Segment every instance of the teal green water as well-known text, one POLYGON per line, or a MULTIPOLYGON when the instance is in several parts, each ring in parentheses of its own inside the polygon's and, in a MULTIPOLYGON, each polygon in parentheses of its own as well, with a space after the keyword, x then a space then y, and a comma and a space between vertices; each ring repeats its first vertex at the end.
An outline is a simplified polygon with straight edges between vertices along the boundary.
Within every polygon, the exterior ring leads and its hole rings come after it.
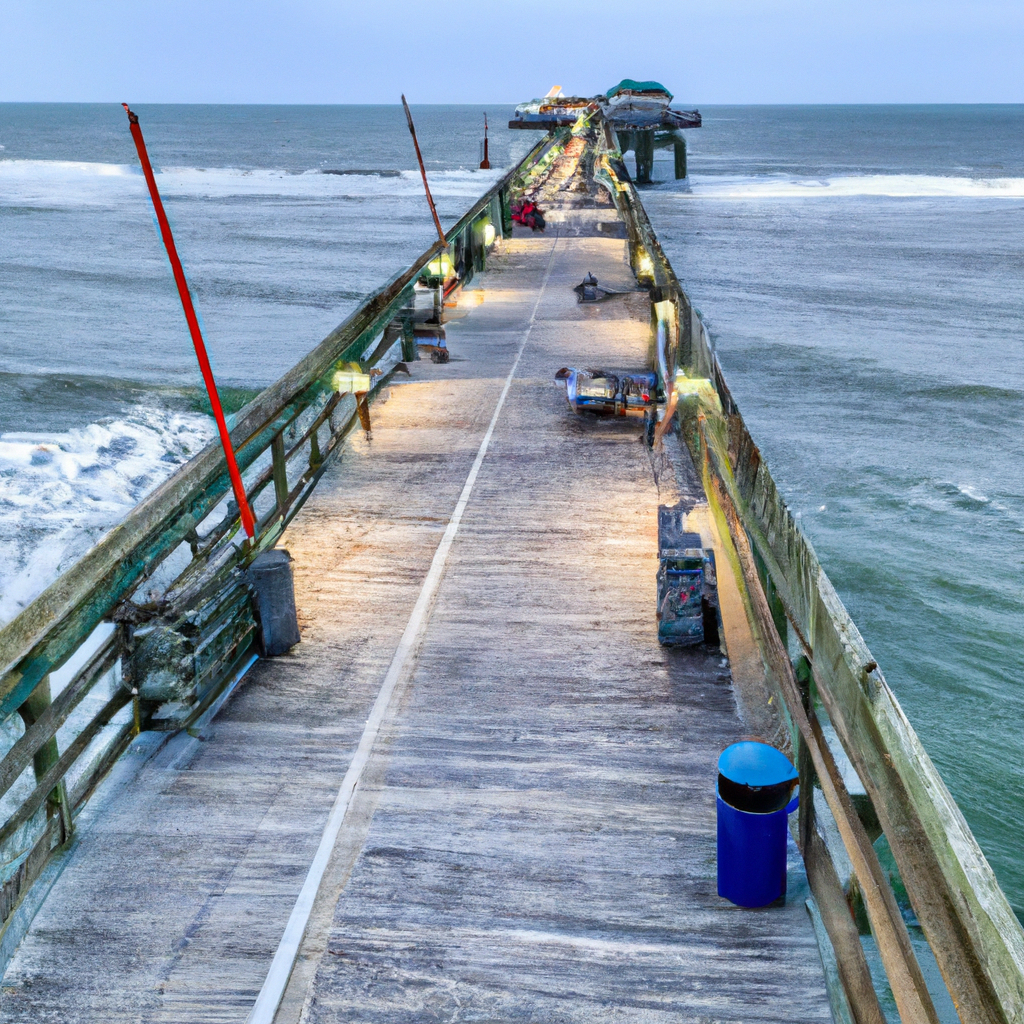
MULTIPOLYGON (((644 192, 643 199, 675 268, 709 327, 731 387, 775 478, 991 862, 1019 917, 1024 909, 1024 864, 1021 817, 1024 799, 1024 591, 1024 107, 884 108, 709 108, 701 131, 689 133, 691 181, 685 187, 667 180, 644 192)), ((672 177, 668 162, 658 176, 672 177)))
MULTIPOLYGON (((777 480, 1017 907, 1024 908, 1024 857, 1020 856, 1024 757, 1022 677, 1024 515, 1024 107, 748 107, 704 109, 705 128, 690 133, 691 180, 683 186, 666 179, 642 196, 672 261, 710 328, 733 390, 777 480)), ((0 105, 0 621, 9 617, 210 435, 210 422, 193 407, 198 374, 120 106, 0 105)), ((245 388, 268 384, 327 333, 366 293, 425 249, 433 236, 400 107, 141 107, 143 123, 221 383, 245 388), (354 170, 401 171, 395 176, 323 173, 354 170)), ((443 221, 451 224, 500 172, 478 172, 482 108, 434 107, 415 110, 443 221)), ((503 128, 512 106, 489 110, 495 167, 524 151, 533 139, 503 128)), ((669 180, 672 165, 660 151, 655 173, 669 180)))

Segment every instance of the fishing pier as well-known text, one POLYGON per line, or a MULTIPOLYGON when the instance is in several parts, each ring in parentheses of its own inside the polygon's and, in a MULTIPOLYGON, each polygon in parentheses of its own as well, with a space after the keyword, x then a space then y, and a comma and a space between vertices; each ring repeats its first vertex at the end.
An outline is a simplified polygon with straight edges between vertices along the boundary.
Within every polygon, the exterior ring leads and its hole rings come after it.
POLYGON ((239 412, 230 437, 254 520, 254 539, 245 538, 222 447, 214 443, 174 474, 0 633, 2 922, 0 1020, 26 1022, 620 1021, 1007 1022, 1024 1020, 1024 935, 969 829, 777 489, 731 395, 705 328, 658 245, 610 124, 594 109, 553 130, 414 265, 381 288, 293 369, 239 412), (716 892, 716 759, 726 745, 756 733, 798 765, 801 799, 788 849, 786 898, 759 910, 736 907, 716 892), (657 642, 658 507, 672 505, 715 558, 720 640, 677 649, 657 642), (652 370, 665 397, 660 421, 574 415, 554 374, 565 366, 652 370), (301 643, 268 658, 252 582, 252 563, 270 549, 290 552, 301 643), (527 198, 545 213, 543 234, 513 223, 512 211, 527 198), (606 289, 602 302, 579 302, 574 290, 589 273, 606 289))

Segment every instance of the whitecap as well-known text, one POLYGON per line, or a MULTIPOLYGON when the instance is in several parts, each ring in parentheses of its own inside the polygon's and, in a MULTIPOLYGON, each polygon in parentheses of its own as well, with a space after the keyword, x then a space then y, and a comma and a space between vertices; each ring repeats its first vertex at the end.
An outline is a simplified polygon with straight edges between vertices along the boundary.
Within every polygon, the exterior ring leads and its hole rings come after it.
POLYGON ((60 573, 64 571, 168 475, 204 447, 213 436, 212 421, 204 416, 153 408, 139 408, 122 417, 108 419, 62 433, 7 432, 0 439, 0 624, 14 617, 60 573))
POLYGON ((990 499, 984 494, 971 485, 956 485, 959 493, 981 504, 987 504, 990 499))
MULTIPOLYGON (((419 172, 406 170, 396 175, 358 174, 324 174, 317 168, 299 172, 293 170, 170 166, 156 169, 156 179, 162 195, 174 198, 209 198, 256 197, 302 200, 389 197, 422 197, 423 187, 419 172)), ((70 161, 0 160, 0 204, 10 206, 72 207, 117 205, 127 200, 147 197, 142 173, 136 165, 70 161)), ((502 177, 504 170, 459 169, 428 171, 432 193, 437 197, 476 198, 502 177)))
POLYGON ((904 174, 864 174, 817 177, 800 177, 785 175, 741 176, 710 176, 692 175, 689 181, 689 192, 679 194, 689 197, 716 199, 763 199, 873 197, 910 198, 995 198, 1024 199, 1024 177, 976 178, 951 176, 904 174))

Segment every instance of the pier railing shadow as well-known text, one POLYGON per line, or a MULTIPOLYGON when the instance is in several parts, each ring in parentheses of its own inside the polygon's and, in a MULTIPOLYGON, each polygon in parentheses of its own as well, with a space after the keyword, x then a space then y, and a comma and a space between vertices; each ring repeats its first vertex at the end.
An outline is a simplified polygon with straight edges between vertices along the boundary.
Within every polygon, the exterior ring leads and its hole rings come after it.
POLYGON ((727 550, 723 554, 740 581, 768 677, 777 694, 799 768, 801 795, 798 837, 814 899, 812 915, 821 937, 835 1015, 859 1023, 886 1020, 872 976, 867 956, 878 950, 899 1019, 907 1023, 939 1020, 935 1005, 950 1002, 936 987, 935 963, 961 1022, 1024 1021, 1024 932, 970 829, 775 484, 729 390, 709 334, 671 268, 631 182, 612 132, 606 132, 599 176, 610 189, 627 227, 630 263, 639 281, 650 289, 652 304, 651 359, 664 381, 669 408, 703 476, 710 506, 727 550))

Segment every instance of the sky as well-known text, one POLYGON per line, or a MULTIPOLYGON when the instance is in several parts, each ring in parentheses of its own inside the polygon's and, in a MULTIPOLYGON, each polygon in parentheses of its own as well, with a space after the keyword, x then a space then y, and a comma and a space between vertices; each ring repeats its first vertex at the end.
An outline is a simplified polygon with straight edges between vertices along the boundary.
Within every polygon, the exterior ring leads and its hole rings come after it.
POLYGON ((514 102, 543 94, 554 83, 582 96, 604 91, 624 76, 662 80, 676 95, 677 103, 869 103, 1024 102, 1024 0, 673 0, 554 2, 542 0, 479 0, 443 5, 421 0, 291 0, 287 3, 262 0, 0 0, 0 101, 272 103, 393 103, 403 91, 416 103, 514 102))

